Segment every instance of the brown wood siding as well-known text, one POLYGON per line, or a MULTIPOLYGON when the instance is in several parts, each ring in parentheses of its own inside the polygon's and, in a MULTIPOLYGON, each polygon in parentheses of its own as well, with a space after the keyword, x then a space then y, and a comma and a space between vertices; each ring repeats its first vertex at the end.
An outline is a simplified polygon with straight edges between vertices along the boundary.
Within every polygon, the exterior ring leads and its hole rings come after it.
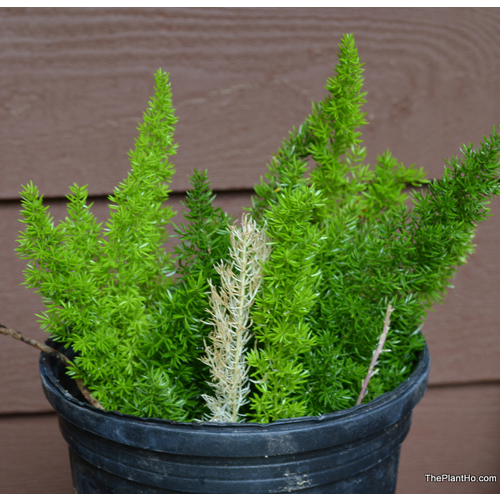
POLYGON ((34 416, 24 415, 18 415, 7 417, 0 417, 0 494, 8 494, 73 493, 68 448, 60 432, 57 416, 53 413, 34 416))
MULTIPOLYGON (((477 144, 500 120, 500 9, 24 9, 0 9, 0 322, 43 340, 34 315, 41 309, 41 298, 21 287, 23 263, 13 254, 19 229, 19 187, 32 179, 47 198, 55 219, 64 217, 64 197, 72 183, 88 184, 99 220, 107 218, 106 197, 128 171, 127 151, 134 145, 135 128, 153 90, 153 73, 159 66, 170 73, 174 103, 179 118, 176 139, 179 144, 171 203, 178 211, 193 168, 207 168, 220 205, 237 217, 248 204, 252 187, 266 171, 265 165, 291 127, 300 124, 310 109, 310 100, 323 98, 325 80, 332 74, 341 33, 353 32, 365 67, 365 89, 369 92, 364 136, 370 162, 388 147, 403 163, 423 165, 432 177, 441 177, 445 158, 459 153, 460 144, 471 141, 477 144)), ((500 266, 497 261, 500 244, 500 199, 491 204, 493 216, 479 226, 475 242, 478 247, 466 266, 460 269, 445 300, 430 313, 424 328, 432 355, 431 387, 414 414, 413 425, 402 452, 398 492, 415 493, 500 492, 500 483, 426 483, 424 474, 500 474, 500 345, 498 338, 500 319, 500 266)), ((37 365, 38 352, 20 343, 0 338, 0 493, 72 493, 67 450, 57 428, 56 418, 42 394, 37 365)))
POLYGON ((431 386, 421 402, 414 411, 412 425, 410 432, 402 447, 397 493, 499 493, 500 435, 500 384, 473 384, 453 386, 431 386), (472 475, 476 477, 476 482, 445 481, 441 482, 426 480, 426 474, 439 475, 446 474, 455 476, 472 475), (480 482, 479 476, 490 476, 497 475, 497 482, 480 482))

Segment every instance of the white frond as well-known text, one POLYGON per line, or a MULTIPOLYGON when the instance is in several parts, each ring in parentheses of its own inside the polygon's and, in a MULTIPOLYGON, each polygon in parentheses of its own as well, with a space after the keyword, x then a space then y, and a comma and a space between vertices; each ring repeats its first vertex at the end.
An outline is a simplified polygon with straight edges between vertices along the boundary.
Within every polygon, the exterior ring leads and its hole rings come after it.
POLYGON ((203 395, 210 413, 210 421, 231 422, 238 422, 239 408, 247 402, 246 397, 249 391, 248 367, 245 361, 245 354, 250 336, 251 321, 249 317, 250 309, 260 288, 262 279, 262 264, 269 256, 271 248, 267 243, 265 228, 259 231, 256 222, 247 214, 243 214, 241 227, 230 226, 230 264, 219 263, 215 268, 221 279, 221 286, 219 292, 211 282, 210 311, 212 318, 210 322, 215 328, 209 336, 210 344, 205 343, 206 356, 201 360, 210 367, 212 378, 210 385, 214 388, 215 396, 203 395))

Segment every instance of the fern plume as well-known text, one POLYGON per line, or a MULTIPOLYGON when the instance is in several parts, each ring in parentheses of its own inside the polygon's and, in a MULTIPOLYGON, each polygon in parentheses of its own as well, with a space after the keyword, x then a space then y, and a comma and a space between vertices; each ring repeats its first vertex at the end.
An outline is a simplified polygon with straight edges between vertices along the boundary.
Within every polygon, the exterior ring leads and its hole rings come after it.
POLYGON ((238 422, 239 408, 245 404, 249 392, 248 367, 245 361, 246 346, 249 342, 251 321, 249 317, 250 310, 262 281, 262 264, 269 256, 270 246, 266 245, 265 229, 259 230, 256 223, 248 214, 243 214, 240 228, 233 226, 229 227, 231 243, 230 252, 230 262, 217 264, 216 269, 221 279, 220 291, 210 282, 211 293, 210 302, 212 319, 210 323, 215 327, 209 337, 211 344, 205 344, 206 357, 202 358, 203 362, 209 366, 213 381, 209 384, 214 388, 215 396, 203 395, 211 414, 211 421, 238 422))

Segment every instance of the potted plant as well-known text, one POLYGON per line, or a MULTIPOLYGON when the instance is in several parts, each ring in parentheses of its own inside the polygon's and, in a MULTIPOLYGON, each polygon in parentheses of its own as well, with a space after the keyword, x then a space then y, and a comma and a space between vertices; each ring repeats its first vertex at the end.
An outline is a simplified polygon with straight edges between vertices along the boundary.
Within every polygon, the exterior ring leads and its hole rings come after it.
POLYGON ((500 140, 496 130, 476 149, 464 145, 462 157, 449 160, 443 178, 429 183, 422 169, 404 166, 387 151, 378 157, 373 169, 364 164, 365 152, 358 128, 365 124, 362 68, 352 34, 342 36, 335 76, 327 81, 325 100, 312 104, 311 114, 289 135, 271 161, 240 224, 214 205, 207 174, 195 170, 185 204, 187 224, 173 227, 180 241, 173 254, 165 252, 166 227, 174 212, 165 203, 173 170, 168 158, 177 150, 173 140, 175 119, 167 73, 156 72, 156 88, 130 156, 132 170, 110 197, 110 219, 103 228, 89 211, 86 188, 74 185, 68 198, 68 217, 55 226, 36 187, 29 183, 22 191, 24 231, 20 236, 18 254, 28 260, 25 285, 41 293, 46 307, 39 320, 51 337, 44 346, 4 326, 0 331, 41 348, 40 368, 45 394, 59 415, 62 433, 69 444, 75 490, 82 493, 99 492, 394 492, 400 446, 410 427, 412 409, 426 392, 430 358, 420 330, 428 308, 443 297, 451 276, 473 250, 472 240, 476 224, 487 217, 489 199, 499 193, 498 176, 500 140), (408 186, 426 188, 413 193, 413 210, 406 206, 408 186))

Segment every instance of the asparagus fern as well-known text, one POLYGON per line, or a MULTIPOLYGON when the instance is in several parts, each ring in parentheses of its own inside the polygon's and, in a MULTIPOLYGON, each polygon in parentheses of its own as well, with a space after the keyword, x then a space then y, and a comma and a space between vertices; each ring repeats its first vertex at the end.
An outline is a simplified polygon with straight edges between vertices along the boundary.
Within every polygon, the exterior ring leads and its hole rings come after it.
POLYGON ((488 217, 488 202, 500 192, 498 181, 500 141, 498 128, 475 149, 470 145, 462 147, 462 157, 449 160, 442 179, 429 183, 422 168, 406 167, 387 151, 377 157, 374 167, 364 164, 366 155, 359 128, 365 124, 362 66, 352 34, 343 36, 339 48, 339 60, 334 77, 327 81, 325 100, 312 104, 311 113, 298 128, 292 130, 268 165, 268 172, 256 187, 250 211, 258 226, 244 217, 242 230, 234 229, 230 216, 215 208, 207 174, 195 171, 185 203, 187 223, 174 228, 180 241, 173 256, 165 251, 166 227, 175 212, 165 204, 174 170, 168 158, 177 152, 173 139, 175 120, 168 75, 160 70, 155 75, 157 88, 141 123, 135 149, 129 153, 132 171, 110 198, 111 217, 104 227, 91 215, 86 186, 70 187, 67 218, 56 226, 35 186, 30 182, 22 191, 24 232, 20 235, 18 254, 28 261, 25 285, 43 295, 46 310, 39 317, 42 327, 76 354, 68 373, 82 382, 106 409, 142 416, 185 420, 202 419, 208 410, 210 419, 229 421, 247 418, 259 422, 326 413, 355 405, 378 343, 386 312, 393 308, 391 328, 377 362, 376 375, 370 378, 364 402, 396 387, 412 372, 424 342, 419 332, 428 308, 442 299, 457 266, 465 263, 474 246, 472 241, 476 224, 488 217), (413 191, 414 209, 406 207, 409 186, 426 188, 421 192, 413 191))

